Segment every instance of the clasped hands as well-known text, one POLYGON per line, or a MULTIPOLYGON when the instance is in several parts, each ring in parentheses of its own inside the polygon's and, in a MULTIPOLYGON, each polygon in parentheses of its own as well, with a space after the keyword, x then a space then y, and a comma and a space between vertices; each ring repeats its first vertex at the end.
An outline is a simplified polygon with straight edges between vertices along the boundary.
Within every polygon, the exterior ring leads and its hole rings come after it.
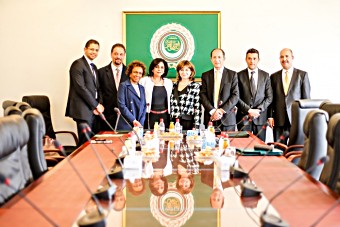
POLYGON ((219 108, 220 109, 216 109, 216 110, 211 117, 211 121, 217 121, 221 119, 224 113, 225 113, 223 109, 219 108))

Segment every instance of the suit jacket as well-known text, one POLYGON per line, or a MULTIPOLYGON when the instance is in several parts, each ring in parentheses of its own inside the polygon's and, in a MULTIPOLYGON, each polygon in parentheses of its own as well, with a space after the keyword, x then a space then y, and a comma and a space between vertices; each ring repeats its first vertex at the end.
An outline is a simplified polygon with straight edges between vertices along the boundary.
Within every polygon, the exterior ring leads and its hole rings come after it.
POLYGON ((90 120, 93 116, 93 111, 98 105, 101 101, 101 93, 99 88, 98 75, 98 71, 99 70, 95 69, 96 74, 96 78, 95 78, 89 65, 84 56, 83 57, 73 62, 69 71, 70 77, 70 82, 69 93, 66 110, 65 116, 68 116, 74 119, 83 120, 90 120), (96 100, 96 91, 98 96, 96 100))
POLYGON ((120 118, 117 129, 122 130, 130 130, 133 125, 133 121, 136 120, 140 122, 143 126, 145 121, 146 113, 146 106, 145 91, 143 86, 139 84, 138 85, 140 92, 140 98, 137 94, 129 79, 121 83, 120 83, 118 91, 118 106, 122 114, 126 119, 129 122, 130 126, 126 124, 124 120, 120 118))
POLYGON ((250 87, 250 82, 249 78, 248 69, 245 69, 237 73, 238 77, 238 84, 240 95, 240 97, 237 105, 238 109, 237 116, 238 123, 244 116, 248 114, 248 109, 260 109, 261 113, 259 117, 253 120, 254 125, 262 125, 266 123, 267 119, 267 109, 271 103, 273 98, 273 93, 272 91, 270 78, 268 73, 262 70, 258 69, 258 75, 257 90, 255 96, 252 95, 250 87))
POLYGON ((209 113, 212 109, 217 108, 222 108, 225 112, 221 120, 222 120, 223 125, 228 126, 236 124, 236 118, 234 110, 239 98, 239 94, 237 74, 236 72, 225 68, 223 70, 220 88, 219 95, 218 107, 214 107, 214 98, 213 100, 214 92, 214 68, 202 74, 202 84, 200 92, 200 97, 202 105, 205 109, 204 114, 204 124, 207 126, 211 116, 209 113))
MULTIPOLYGON (((114 108, 118 107, 117 96, 118 91, 117 90, 112 70, 111 63, 106 66, 99 69, 99 77, 98 77, 103 100, 103 104, 104 108, 105 108, 104 113, 107 119, 112 125, 115 124, 116 119, 117 115, 115 111, 114 112, 114 108)), ((121 83, 125 81, 129 78, 125 73, 126 71, 126 67, 127 66, 123 65, 123 70, 122 70, 120 83, 121 83)))
POLYGON ((291 123, 291 105, 294 100, 303 99, 310 99, 310 83, 307 72, 294 68, 293 73, 289 87, 287 96, 285 96, 283 88, 282 74, 282 70, 279 71, 271 75, 271 83, 273 91, 273 101, 269 109, 269 116, 274 118, 275 126, 283 126, 285 122, 285 115, 286 111, 291 123))

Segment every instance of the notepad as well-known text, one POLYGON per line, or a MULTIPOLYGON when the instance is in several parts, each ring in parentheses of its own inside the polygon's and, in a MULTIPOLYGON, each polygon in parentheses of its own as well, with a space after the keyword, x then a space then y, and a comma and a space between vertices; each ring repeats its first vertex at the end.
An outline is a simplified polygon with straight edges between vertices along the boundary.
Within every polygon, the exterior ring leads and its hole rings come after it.
POLYGON ((263 150, 255 150, 250 148, 248 149, 244 149, 236 148, 236 150, 239 155, 246 156, 261 156, 265 155, 270 156, 279 156, 283 155, 283 151, 279 149, 275 148, 271 151, 267 153, 267 151, 263 150))
POLYGON ((227 132, 229 138, 245 138, 249 137, 249 135, 247 131, 240 131, 238 132, 227 132))

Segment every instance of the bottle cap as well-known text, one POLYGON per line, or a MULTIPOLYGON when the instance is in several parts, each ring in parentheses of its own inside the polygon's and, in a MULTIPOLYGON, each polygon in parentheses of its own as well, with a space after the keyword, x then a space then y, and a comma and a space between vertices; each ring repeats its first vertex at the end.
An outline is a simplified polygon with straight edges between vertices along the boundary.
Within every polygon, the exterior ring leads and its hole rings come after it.
POLYGON ((160 122, 164 122, 164 119, 162 118, 160 118, 160 122))
POLYGON ((176 122, 179 122, 179 118, 176 118, 176 122))

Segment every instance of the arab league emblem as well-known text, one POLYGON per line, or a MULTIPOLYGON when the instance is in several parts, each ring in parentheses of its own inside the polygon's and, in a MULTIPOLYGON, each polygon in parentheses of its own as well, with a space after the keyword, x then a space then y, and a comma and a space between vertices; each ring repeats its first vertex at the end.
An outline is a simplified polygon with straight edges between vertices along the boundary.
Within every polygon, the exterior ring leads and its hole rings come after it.
POLYGON ((194 54, 195 46, 194 39, 190 31, 183 26, 179 24, 175 23, 171 23, 161 27, 154 33, 150 43, 150 51, 153 58, 163 58, 168 62, 169 68, 176 68, 179 61, 184 60, 190 60, 194 54))

